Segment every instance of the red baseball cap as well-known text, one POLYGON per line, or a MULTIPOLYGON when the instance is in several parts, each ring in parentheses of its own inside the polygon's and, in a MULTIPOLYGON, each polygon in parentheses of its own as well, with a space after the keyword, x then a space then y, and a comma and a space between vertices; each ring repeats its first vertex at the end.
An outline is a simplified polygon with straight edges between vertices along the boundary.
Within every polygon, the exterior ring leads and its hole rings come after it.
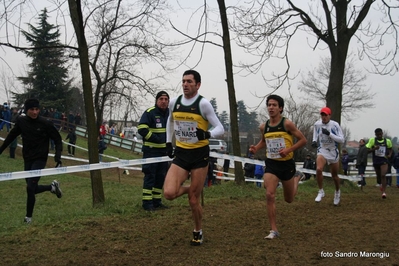
POLYGON ((327 107, 323 107, 320 111, 320 115, 322 113, 328 114, 326 115, 331 115, 331 109, 327 107))

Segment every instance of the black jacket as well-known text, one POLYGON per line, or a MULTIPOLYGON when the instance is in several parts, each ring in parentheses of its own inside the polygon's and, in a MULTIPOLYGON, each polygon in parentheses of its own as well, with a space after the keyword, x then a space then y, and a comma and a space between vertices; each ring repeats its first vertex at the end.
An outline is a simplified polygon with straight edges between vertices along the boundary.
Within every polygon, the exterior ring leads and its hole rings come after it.
POLYGON ((49 149, 49 143, 50 139, 53 139, 55 144, 55 157, 60 158, 62 150, 62 139, 59 133, 51 121, 39 116, 37 119, 33 119, 27 116, 21 116, 18 117, 15 125, 9 133, 0 148, 0 155, 5 150, 12 141, 20 135, 22 136, 23 149, 22 150, 24 161, 41 160, 47 160, 49 149))
POLYGON ((143 114, 140 120, 138 128, 138 133, 142 136, 143 140, 143 144, 142 149, 144 157, 151 155, 155 155, 162 156, 166 155, 166 124, 169 114, 169 108, 164 111, 157 107, 158 106, 154 106, 147 109, 143 114))

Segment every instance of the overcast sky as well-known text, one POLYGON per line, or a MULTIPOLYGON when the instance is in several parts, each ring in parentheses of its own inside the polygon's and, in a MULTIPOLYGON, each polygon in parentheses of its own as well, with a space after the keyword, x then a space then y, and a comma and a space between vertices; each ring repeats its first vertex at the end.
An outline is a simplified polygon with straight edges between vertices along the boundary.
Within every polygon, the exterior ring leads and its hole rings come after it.
MULTIPOLYGON (((373 74, 367 74, 366 87, 377 93, 373 100, 376 107, 357 113, 355 120, 349 123, 343 119, 342 125, 351 129, 351 140, 357 140, 364 137, 373 137, 375 128, 380 127, 392 136, 399 136, 399 124, 397 117, 399 108, 398 103, 399 94, 398 89, 399 75, 389 76, 381 76, 373 74)), ((208 99, 217 98, 218 112, 229 111, 228 102, 227 85, 225 81, 224 54, 221 48, 209 45, 204 50, 203 59, 195 69, 202 74, 202 85, 199 92, 208 99)), ((236 100, 243 100, 249 109, 258 106, 261 101, 256 95, 262 96, 271 92, 262 79, 262 72, 265 76, 282 70, 280 62, 271 61, 262 67, 262 71, 255 75, 243 76, 238 73, 235 77, 236 100)), ((306 44, 308 36, 303 35, 296 38, 290 52, 291 58, 292 74, 299 72, 306 74, 310 70, 318 66, 320 58, 330 55, 327 49, 323 51, 318 50, 314 51, 306 44)), ((21 69, 26 69, 27 62, 22 53, 17 53, 8 48, 4 48, 0 50, 0 56, 14 69, 15 74, 21 74, 21 69)), ((176 92, 171 92, 171 97, 181 94, 180 83, 182 73, 197 62, 200 52, 196 51, 191 57, 187 65, 177 69, 175 74, 169 76, 169 81, 162 89, 179 87, 176 92)), ((299 101, 305 97, 296 88, 301 78, 300 74, 296 81, 292 83, 291 94, 299 101)), ((187 10, 181 12, 171 20, 180 24, 188 20, 191 11, 187 10)), ((246 60, 248 56, 238 49, 233 49, 233 59, 235 63, 246 60)), ((365 69, 372 67, 365 61, 358 61, 357 67, 367 73, 365 69)), ((275 93, 288 98, 288 89, 285 87, 275 93)), ((5 101, 4 89, 0 86, 0 101, 5 101)), ((5 63, 1 59, 0 64, 0 70, 6 68, 5 63)), ((193 1, 179 1, 192 6, 193 1)), ((261 108, 265 108, 264 101, 261 108)), ((323 107, 321 102, 319 108, 323 107)), ((2 31, 1 36, 5 36, 2 31)))

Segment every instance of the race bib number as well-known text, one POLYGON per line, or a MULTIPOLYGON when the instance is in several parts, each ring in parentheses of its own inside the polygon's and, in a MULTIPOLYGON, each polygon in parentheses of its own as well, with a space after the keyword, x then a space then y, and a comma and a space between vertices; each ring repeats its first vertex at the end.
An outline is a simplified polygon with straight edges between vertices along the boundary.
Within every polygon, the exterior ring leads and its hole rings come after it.
POLYGON ((286 148, 284 138, 274 138, 272 139, 266 139, 267 157, 271 159, 282 158, 279 153, 280 150, 286 148))
POLYGON ((385 157, 386 151, 386 146, 378 146, 380 147, 376 150, 375 151, 375 156, 380 157, 385 157))
POLYGON ((198 142, 198 139, 196 135, 197 122, 193 121, 174 121, 174 127, 176 140, 180 142, 189 143, 193 144, 194 143, 198 142))

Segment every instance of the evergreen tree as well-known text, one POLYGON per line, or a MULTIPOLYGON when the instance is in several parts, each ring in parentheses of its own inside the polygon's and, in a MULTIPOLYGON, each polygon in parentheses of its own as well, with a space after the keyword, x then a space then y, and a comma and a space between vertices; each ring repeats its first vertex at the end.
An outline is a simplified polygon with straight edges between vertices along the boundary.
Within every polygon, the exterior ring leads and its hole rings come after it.
POLYGON ((33 59, 29 66, 29 70, 26 77, 20 77, 18 78, 24 85, 26 89, 24 93, 18 94, 14 93, 14 99, 17 104, 21 104, 28 98, 36 98, 40 100, 42 106, 55 108, 61 111, 65 111, 69 110, 72 101, 70 101, 70 82, 68 78, 67 68, 64 65, 66 62, 64 55, 64 49, 60 48, 62 45, 59 40, 60 34, 58 27, 48 23, 48 18, 47 11, 45 8, 39 16, 37 28, 28 23, 29 31, 21 31, 30 45, 34 48, 24 51, 27 56, 33 59))
POLYGON ((242 100, 237 102, 238 110, 238 119, 239 131, 242 132, 249 132, 254 133, 259 132, 258 127, 259 129, 259 124, 257 121, 257 113, 255 112, 248 113, 245 103, 242 100))
POLYGON ((220 119, 219 114, 217 110, 218 109, 217 104, 216 98, 211 98, 210 102, 215 112, 216 116, 220 119))
POLYGON ((220 116, 220 121, 223 126, 225 130, 225 131, 229 131, 230 127, 230 122, 228 113, 225 111, 223 111, 220 116))

